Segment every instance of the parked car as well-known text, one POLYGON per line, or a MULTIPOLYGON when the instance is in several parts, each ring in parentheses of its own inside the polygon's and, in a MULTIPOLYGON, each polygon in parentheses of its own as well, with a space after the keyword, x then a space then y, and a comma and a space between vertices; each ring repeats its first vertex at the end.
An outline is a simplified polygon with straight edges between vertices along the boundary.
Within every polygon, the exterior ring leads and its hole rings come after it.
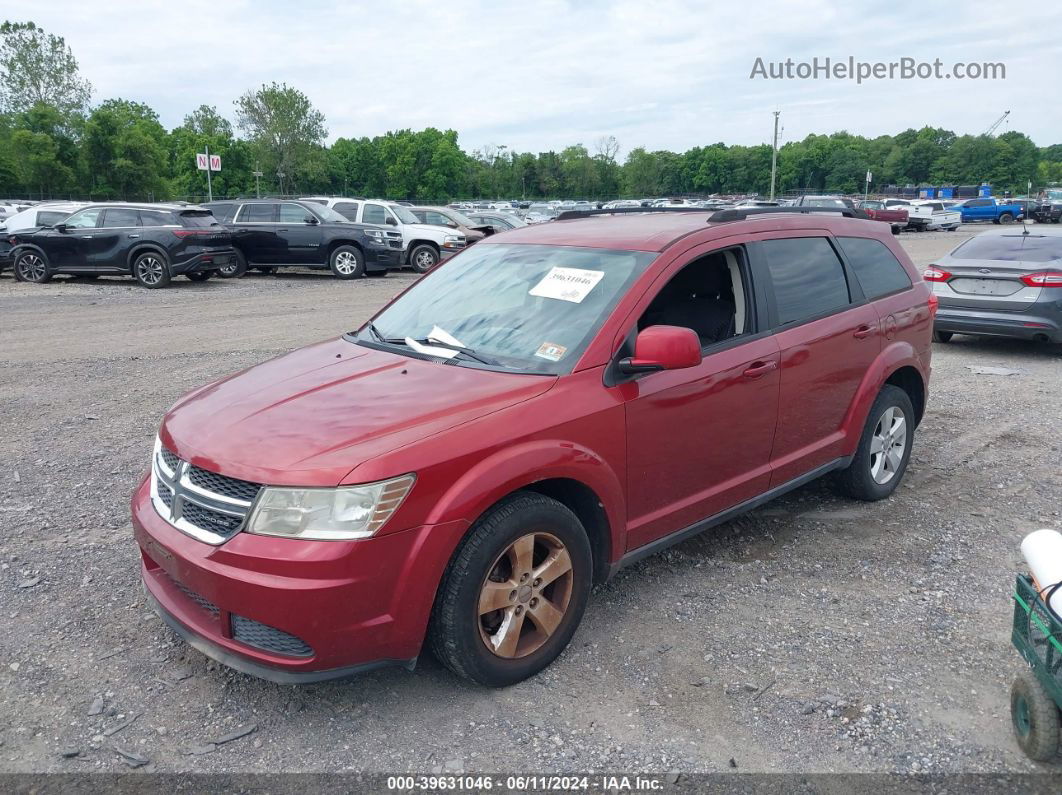
POLYGON ((837 196, 828 196, 806 195, 799 197, 796 201, 794 206, 807 207, 842 208, 854 206, 850 201, 837 196))
POLYGON ((445 207, 423 206, 424 207, 412 206, 409 211, 416 217, 420 223, 443 227, 456 231, 465 236, 466 246, 474 244, 493 232, 493 228, 489 225, 476 222, 461 212, 445 207))
POLYGON ((247 199, 211 202, 203 205, 231 230, 237 257, 233 266, 222 272, 224 276, 239 277, 250 267, 266 272, 274 272, 280 267, 299 266, 315 269, 328 269, 339 279, 353 279, 368 274, 384 274, 401 266, 402 242, 400 233, 382 226, 355 224, 326 206, 308 201, 247 199))
POLYGON ((0 221, 0 272, 13 263, 12 252, 13 247, 10 241, 10 233, 40 227, 50 226, 65 219, 75 210, 85 206, 85 202, 73 203, 68 202, 33 205, 0 221))
POLYGON ((520 227, 527 226, 528 222, 523 219, 513 215, 499 212, 487 211, 476 211, 468 213, 468 218, 477 224, 481 228, 485 226, 490 228, 492 234, 520 227))
POLYGON ((955 205, 953 209, 961 212, 961 222, 968 223, 982 221, 991 221, 995 223, 1009 224, 1019 218, 1022 212, 1022 207, 1015 203, 1003 202, 993 197, 970 198, 955 205))
POLYGON ((955 333, 985 336, 1001 336, 1062 343, 1062 229, 1037 226, 1024 230, 1020 228, 989 230, 964 242, 928 267, 923 274, 939 301, 939 310, 934 323, 935 340, 947 343, 955 333))
POLYGON ((914 200, 908 205, 907 210, 910 218, 924 221, 924 229, 933 230, 954 231, 962 224, 961 212, 951 207, 947 207, 940 200, 914 200))
POLYGON ((1062 223, 1062 189, 1046 189, 1043 194, 1039 204, 1035 209, 1033 216, 1038 223, 1062 223))
POLYGON ((215 221, 209 210, 194 205, 117 203, 89 205, 49 227, 24 229, 10 234, 15 277, 20 281, 45 283, 58 273, 92 278, 102 275, 132 275, 143 287, 166 288, 173 276, 182 275, 193 281, 205 281, 236 259, 230 233, 215 221))
POLYGON ((382 200, 366 200, 343 198, 329 198, 327 206, 351 221, 366 224, 391 226, 401 233, 403 244, 402 266, 407 265, 419 273, 424 273, 466 246, 465 236, 454 231, 422 223, 407 207, 382 200))
POLYGON ((908 224, 908 210, 900 207, 888 208, 883 201, 875 200, 867 200, 859 203, 859 209, 863 210, 873 220, 889 224, 892 234, 899 234, 908 224))
POLYGON ((545 223, 556 219, 560 211, 560 202, 555 205, 552 203, 535 203, 531 204, 524 217, 525 222, 531 225, 545 223))
POLYGON ((881 223, 835 216, 790 214, 708 223, 704 214, 651 213, 601 216, 516 229, 474 245, 414 284, 354 333, 303 348, 193 391, 178 401, 161 422, 149 469, 131 497, 132 520, 150 605, 197 649, 241 671, 283 682, 316 681, 397 663, 411 667, 427 648, 459 675, 491 687, 513 684, 545 668, 573 638, 593 585, 621 568, 830 472, 846 494, 866 501, 887 498, 902 480, 925 405, 931 353, 932 295, 908 257, 881 223))

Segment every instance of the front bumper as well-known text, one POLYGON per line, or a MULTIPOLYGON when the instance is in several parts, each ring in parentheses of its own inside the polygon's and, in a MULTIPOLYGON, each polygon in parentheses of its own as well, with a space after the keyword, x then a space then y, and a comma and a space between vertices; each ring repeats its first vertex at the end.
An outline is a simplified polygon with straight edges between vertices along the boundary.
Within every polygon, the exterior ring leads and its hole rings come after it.
POLYGON ((403 250, 399 247, 376 247, 370 246, 365 248, 365 260, 366 270, 376 272, 402 268, 403 250))
POLYGON ((212 271, 230 265, 235 259, 236 253, 234 248, 204 251, 194 254, 186 259, 173 263, 170 269, 173 275, 182 275, 190 273, 212 271))
MULTIPOLYGON (((1008 313, 954 308, 941 305, 938 309, 934 323, 934 330, 939 331, 982 336, 998 336, 1032 340, 1046 338, 1052 342, 1062 342, 1062 313, 1053 317, 1026 313, 1008 313)), ((1030 308, 1035 309, 1038 305, 1032 304, 1030 308)))
POLYGON ((159 516, 151 502, 147 478, 133 494, 131 509, 134 534, 142 554, 142 575, 146 589, 160 615, 198 650, 229 666, 260 677, 281 682, 321 681, 395 663, 411 667, 420 651, 436 589, 453 549, 468 527, 464 521, 424 526, 354 542, 318 542, 256 536, 241 532, 220 546, 209 545, 185 535, 159 516))

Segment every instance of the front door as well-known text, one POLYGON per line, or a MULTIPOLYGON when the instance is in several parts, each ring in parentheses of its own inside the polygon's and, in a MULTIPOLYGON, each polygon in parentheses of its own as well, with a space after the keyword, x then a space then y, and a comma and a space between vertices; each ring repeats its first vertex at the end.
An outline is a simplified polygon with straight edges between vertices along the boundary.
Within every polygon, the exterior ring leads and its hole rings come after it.
POLYGON ((321 249, 322 233, 319 223, 312 223, 307 220, 316 217, 306 208, 294 203, 281 203, 279 211, 279 222, 277 233, 282 250, 280 256, 284 262, 293 264, 314 263, 322 261, 321 249))
POLYGON ((79 270, 87 266, 87 254, 92 244, 96 227, 104 208, 95 207, 86 209, 72 215, 61 224, 63 232, 53 228, 40 238, 40 244, 47 256, 50 264, 53 268, 79 270))
POLYGON ((762 332, 754 310, 753 289, 743 250, 737 247, 726 252, 695 253, 655 297, 639 325, 694 325, 702 340, 702 364, 689 369, 652 373, 619 385, 625 397, 628 465, 628 550, 656 540, 752 498, 766 490, 770 479, 769 462, 778 411, 779 353, 775 338, 762 332), (730 327, 723 331, 699 325, 698 317, 716 312, 719 300, 729 304, 736 314, 730 327), (721 299, 708 279, 683 281, 699 268, 721 270, 721 299), (685 303, 685 307, 654 309, 671 297, 685 303))

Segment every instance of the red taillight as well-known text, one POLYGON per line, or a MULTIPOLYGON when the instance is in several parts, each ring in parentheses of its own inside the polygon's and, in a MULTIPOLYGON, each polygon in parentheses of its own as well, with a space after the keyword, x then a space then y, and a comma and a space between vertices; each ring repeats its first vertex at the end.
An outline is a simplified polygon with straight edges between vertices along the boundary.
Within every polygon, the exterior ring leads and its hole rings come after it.
POLYGON ((195 236, 210 235, 216 234, 216 230, 206 229, 173 229, 173 234, 179 238, 183 238, 195 236))
POLYGON ((934 265, 930 265, 923 271, 923 277, 925 281, 934 282, 944 282, 951 278, 952 274, 934 265))
POLYGON ((938 297, 934 294, 930 294, 928 301, 928 306, 931 318, 935 316, 938 310, 939 306, 939 301, 938 297))
POLYGON ((1042 271, 1021 276, 1020 279, 1025 285, 1033 287, 1053 287, 1058 288, 1062 287, 1062 271, 1042 271))

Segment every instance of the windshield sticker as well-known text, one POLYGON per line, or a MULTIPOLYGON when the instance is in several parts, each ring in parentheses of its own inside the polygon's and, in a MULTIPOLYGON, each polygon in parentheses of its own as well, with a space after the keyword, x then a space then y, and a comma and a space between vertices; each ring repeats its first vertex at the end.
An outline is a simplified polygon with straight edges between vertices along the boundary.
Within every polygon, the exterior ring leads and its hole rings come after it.
POLYGON ((530 290, 530 295, 566 301, 579 304, 589 294, 605 275, 603 271, 598 271, 561 267, 553 267, 540 282, 530 290))
POLYGON ((544 342, 534 354, 537 357, 543 358, 553 362, 557 362, 563 357, 566 352, 567 348, 550 342, 544 342))

